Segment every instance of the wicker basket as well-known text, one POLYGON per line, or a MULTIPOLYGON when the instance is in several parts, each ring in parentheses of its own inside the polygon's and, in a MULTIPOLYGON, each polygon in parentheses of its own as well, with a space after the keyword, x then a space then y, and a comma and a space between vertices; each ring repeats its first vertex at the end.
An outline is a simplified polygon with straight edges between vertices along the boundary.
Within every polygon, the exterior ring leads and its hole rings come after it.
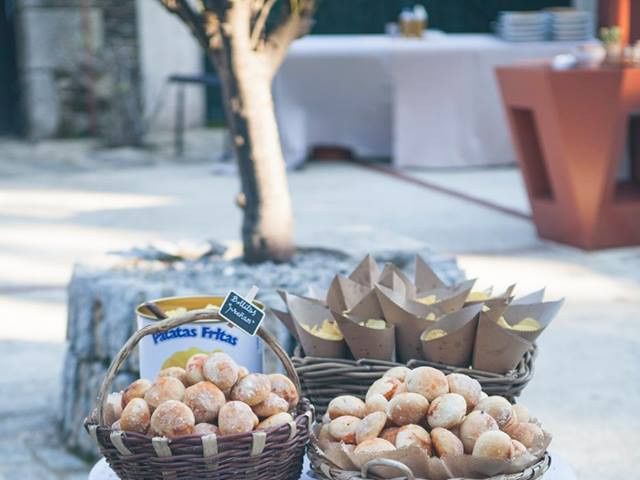
MULTIPOLYGON (((170 439, 114 430, 104 424, 103 403, 118 370, 143 336, 163 331, 191 322, 218 318, 215 309, 194 311, 149 325, 135 333, 124 345, 107 371, 99 392, 96 419, 92 418, 85 421, 85 428, 98 444, 101 452, 111 467, 121 479, 150 480, 162 479, 269 480, 297 480, 301 474, 305 447, 309 439, 312 420, 314 415, 313 408, 308 400, 303 397, 294 420, 288 424, 263 431, 217 437, 216 435, 188 436, 170 439)), ((299 379, 291 362, 285 351, 267 331, 260 327, 258 334, 281 360, 290 378, 301 393, 299 379)))
MULTIPOLYGON (((312 445, 309 446, 308 453, 312 469, 317 477, 321 480, 379 480, 379 477, 369 473, 369 469, 375 466, 387 466, 398 470, 401 475, 398 479, 415 480, 416 478, 410 468, 402 463, 393 460, 385 459, 372 460, 363 465, 360 472, 353 472, 342 470, 330 461, 316 448, 312 445)), ((486 477, 482 480, 532 480, 541 478, 551 465, 551 458, 549 454, 545 453, 544 457, 538 462, 521 472, 513 474, 504 474, 493 477, 486 477)), ((454 480, 464 480, 459 477, 454 480)))
MULTIPOLYGON (((324 415, 328 404, 335 396, 348 394, 364 399, 367 391, 372 383, 383 376, 386 371, 393 367, 404 365, 399 363, 366 359, 356 360, 308 357, 302 356, 299 346, 292 360, 302 385, 302 393, 312 401, 318 415, 324 415)), ((490 395, 498 395, 503 396, 513 403, 533 376, 534 361, 537 353, 536 346, 526 353, 515 369, 505 374, 499 374, 473 369, 456 367, 420 360, 410 360, 405 366, 412 368, 427 366, 436 368, 446 373, 463 373, 479 381, 483 391, 490 395)))

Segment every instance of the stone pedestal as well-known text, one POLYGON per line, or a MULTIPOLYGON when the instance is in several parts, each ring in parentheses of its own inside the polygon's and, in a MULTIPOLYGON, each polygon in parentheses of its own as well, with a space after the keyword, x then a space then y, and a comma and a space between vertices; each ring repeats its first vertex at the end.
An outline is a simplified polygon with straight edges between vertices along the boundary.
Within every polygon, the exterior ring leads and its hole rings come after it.
MULTIPOLYGON (((94 408, 96 395, 105 372, 114 356, 136 328, 135 307, 144 301, 167 296, 201 294, 224 294, 232 288, 240 292, 247 291, 254 284, 261 288, 257 298, 273 308, 284 308, 276 289, 283 289, 299 294, 309 294, 309 288, 319 291, 325 290, 336 273, 344 274, 352 270, 359 260, 337 252, 322 250, 308 250, 297 254, 289 264, 275 265, 271 263, 249 266, 238 260, 226 261, 216 256, 196 261, 168 263, 119 258, 103 266, 76 266, 69 288, 68 313, 68 348, 64 370, 63 387, 62 437, 69 448, 85 455, 96 455, 96 448, 82 426, 83 419, 94 408)), ((428 252, 416 252, 421 254, 444 279, 452 283, 462 278, 462 274, 453 258, 435 256, 428 252)), ((414 252, 382 252, 375 257, 381 262, 392 261, 412 275, 414 252)), ((137 352, 125 363, 112 389, 119 390, 138 377, 137 352)), ((267 317, 265 321, 268 329, 277 335, 283 345, 291 349, 290 337, 276 319, 267 317)), ((272 357, 265 357, 265 368, 272 371, 279 363, 272 357)))

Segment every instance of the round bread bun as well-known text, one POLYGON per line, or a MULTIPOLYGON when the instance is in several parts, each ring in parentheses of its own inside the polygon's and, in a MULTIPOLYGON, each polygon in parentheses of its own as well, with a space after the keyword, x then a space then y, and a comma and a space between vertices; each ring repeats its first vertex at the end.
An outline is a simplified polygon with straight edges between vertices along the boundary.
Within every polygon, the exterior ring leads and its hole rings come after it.
POLYGON ((299 401, 299 394, 293 382, 286 376, 282 374, 271 374, 268 376, 271 383, 271 391, 280 397, 286 400, 289 404, 289 408, 292 409, 296 407, 299 401))
POLYGON ((218 416, 218 427, 221 435, 227 435, 252 432, 251 431, 257 426, 259 422, 257 417, 246 403, 239 401, 230 401, 223 405, 220 409, 218 416))
MULTIPOLYGON (((162 403, 156 408, 151 417, 151 429, 159 436, 164 436, 169 438, 173 438, 192 434, 195 424, 195 419, 192 411, 182 402, 175 400, 167 400, 162 403)), ((174 377, 164 377, 168 379, 174 377)))
POLYGON ((194 435, 198 435, 203 436, 213 434, 218 434, 218 428, 216 425, 209 423, 199 423, 194 426, 193 433, 194 435))
POLYGON ((204 364, 209 357, 209 355, 200 353, 199 354, 195 354, 188 359, 185 367, 187 383, 190 385, 193 385, 205 380, 203 373, 203 368, 204 364))
POLYGON ((391 377, 384 377, 383 377, 375 381, 369 388, 365 398, 366 399, 370 398, 371 396, 379 394, 383 396, 389 401, 396 393, 399 389, 403 388, 403 383, 399 380, 395 378, 391 377))
POLYGON ((364 402, 355 396, 347 395, 343 395, 334 398, 329 404, 327 408, 327 412, 332 420, 341 416, 349 415, 362 419, 366 413, 366 407, 364 402))
POLYGON ((349 415, 346 415, 333 419, 329 425, 329 432, 334 439, 345 443, 354 444, 356 443, 356 430, 361 420, 360 418, 349 415))
POLYGON ((516 404, 512 406, 513 414, 515 415, 515 419, 517 423, 526 423, 530 422, 530 415, 528 409, 524 405, 520 404, 516 404))
POLYGON ((520 423, 506 430, 512 439, 516 440, 523 444, 527 449, 531 449, 535 451, 541 450, 544 446, 545 437, 542 428, 533 423, 520 423))
POLYGON ((516 422, 515 416, 513 414, 512 406, 508 400, 500 396, 489 396, 479 402, 475 408, 475 410, 479 410, 485 412, 495 419, 500 429, 504 429, 507 428, 516 422))
POLYGON ((480 435, 488 431, 494 431, 499 430, 497 422, 488 414, 482 411, 476 410, 467 415, 467 416, 460 425, 460 438, 464 446, 465 452, 470 454, 473 450, 476 441, 480 435))
POLYGON ((383 430, 380 434, 380 438, 382 438, 388 441, 394 445, 395 445, 396 441, 397 435, 401 427, 388 427, 383 430))
POLYGON ((244 402, 250 406, 254 406, 265 401, 269 396, 271 392, 271 385, 268 375, 257 373, 252 373, 239 380, 231 390, 230 399, 244 402))
POLYGON ((503 460, 507 460, 511 459, 513 449, 511 438, 506 433, 496 430, 494 431, 488 431, 479 436, 473 448, 472 455, 478 457, 498 459, 503 460))
POLYGON ((379 412, 374 412, 364 417, 358 424, 355 431, 356 443, 359 444, 366 440, 378 437, 384 428, 387 421, 386 413, 377 411, 379 412))
POLYGON ((447 428, 451 428, 455 427, 461 423, 465 416, 467 408, 464 397, 455 393, 448 393, 440 396, 434 399, 429 406, 427 416, 428 423, 433 428, 438 427, 447 428))
POLYGON ((155 382, 146 392, 144 396, 144 399, 152 409, 156 408, 162 403, 169 400, 181 401, 184 397, 185 387, 183 383, 177 378, 170 376, 164 376, 158 378, 155 382))
POLYGON ((250 372, 247 368, 243 366, 239 366, 238 369, 238 380, 242 379, 243 378, 249 374, 250 372))
POLYGON ((289 408, 289 405, 287 401, 276 394, 270 392, 267 398, 262 402, 254 406, 253 407, 253 411, 259 418, 263 418, 270 417, 279 413, 287 412, 289 408))
POLYGON ((285 412, 280 412, 269 417, 260 422, 255 429, 264 430, 281 426, 289 423, 293 421, 293 417, 289 413, 285 412))
POLYGON ((379 454, 395 450, 395 446, 386 440, 379 438, 367 440, 356 446, 354 453, 357 454, 379 454))
POLYGON ((120 426, 122 430, 131 432, 146 433, 150 423, 151 413, 148 405, 144 399, 140 398, 133 398, 126 406, 123 410, 120 419, 120 426))
POLYGON ((411 424, 419 424, 427 414, 429 403, 425 397, 416 393, 405 393, 395 396, 389 403, 387 409, 387 416, 395 425, 400 426, 411 424))
POLYGON ((123 409, 133 398, 143 398, 147 391, 151 388, 152 384, 149 380, 145 379, 138 379, 133 382, 123 391, 122 396, 122 405, 123 409))
MULTIPOLYGON (((107 395, 107 397, 104 401, 103 409, 103 413, 106 425, 110 425, 119 420, 122 414, 123 408, 123 392, 114 392, 107 395)), ((96 417, 96 421, 98 420, 96 417)))
POLYGON ((161 370, 158 374, 158 378, 165 377, 172 377, 176 378, 181 381, 183 385, 188 386, 189 384, 186 371, 180 367, 175 366, 173 367, 169 367, 161 370))
POLYGON ((442 458, 447 456, 464 455, 464 447, 460 439, 452 432, 444 428, 438 427, 432 429, 431 434, 431 441, 437 456, 442 458))
POLYGON ((201 381, 189 387, 185 390, 183 401, 193 412, 197 424, 211 422, 217 418, 220 408, 225 404, 226 400, 223 392, 214 384, 207 381, 201 381))
POLYGON ((410 369, 404 366, 398 366, 390 369, 383 375, 386 377, 390 377, 395 378, 401 382, 405 382, 407 376, 411 371, 410 369))
POLYGON ((467 405, 467 413, 471 412, 480 401, 482 390, 481 384, 475 379, 463 374, 457 373, 452 373, 446 376, 450 393, 455 393, 460 395, 464 398, 467 405))
POLYGON ((400 428, 396 436, 395 445, 398 449, 411 446, 415 446, 420 448, 426 452, 429 457, 432 453, 432 443, 430 434, 423 428, 418 425, 410 424, 400 428))
POLYGON ((406 380, 406 384, 408 392, 416 393, 422 395, 430 402, 439 396, 449 392, 449 386, 446 376, 440 371, 431 367, 418 367, 409 373, 406 380))
POLYGON ((235 361, 229 356, 221 352, 216 352, 208 357, 208 358, 203 365, 203 375, 205 379, 215 384, 218 388, 224 392, 228 391, 235 385, 238 379, 238 374, 239 368, 235 361))
POLYGON ((511 458, 514 459, 519 457, 527 453, 527 448, 520 442, 516 440, 512 439, 512 454, 511 458))
POLYGON ((386 412, 388 404, 388 400, 384 396, 380 394, 375 394, 366 399, 365 405, 367 414, 370 414, 374 412, 386 412))

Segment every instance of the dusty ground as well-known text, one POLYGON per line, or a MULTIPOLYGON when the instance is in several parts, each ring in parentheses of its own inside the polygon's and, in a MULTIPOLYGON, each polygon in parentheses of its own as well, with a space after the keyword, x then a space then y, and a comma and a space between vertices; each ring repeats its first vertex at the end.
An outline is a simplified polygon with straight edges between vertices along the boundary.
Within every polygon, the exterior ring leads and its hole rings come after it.
MULTIPOLYGON (((567 297, 566 306, 541 339, 536 375, 521 398, 555 435, 552 449, 572 464, 581 480, 632 478, 640 462, 640 331, 640 248, 631 248, 589 253, 539 240, 530 221, 413 185, 355 165, 330 163, 310 165, 307 169, 289 174, 296 209, 296 243, 340 248, 359 254, 371 249, 429 247, 441 252, 456 254, 467 274, 499 289, 517 280, 520 293, 547 286, 549 298, 567 297)), ((152 156, 150 161, 112 161, 96 169, 81 154, 78 161, 66 162, 64 153, 57 155, 56 168, 39 168, 40 161, 21 162, 20 146, 0 144, 0 323, 0 393, 0 478, 86 479, 87 465, 56 448, 54 437, 59 381, 65 338, 65 286, 74 262, 156 239, 216 239, 233 243, 238 237, 241 213, 231 203, 239 187, 236 177, 212 175, 209 164, 186 161, 179 163, 152 156)), ((527 213, 528 206, 517 170, 497 170, 410 172, 417 177, 527 213)), ((200 151, 219 151, 220 139, 200 151)))

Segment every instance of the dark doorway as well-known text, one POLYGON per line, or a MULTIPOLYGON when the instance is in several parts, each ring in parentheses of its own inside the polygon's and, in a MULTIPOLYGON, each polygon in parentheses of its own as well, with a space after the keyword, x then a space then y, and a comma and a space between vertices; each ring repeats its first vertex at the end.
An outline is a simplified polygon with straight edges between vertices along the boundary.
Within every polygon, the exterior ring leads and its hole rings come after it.
POLYGON ((18 102, 18 80, 16 56, 15 27, 15 0, 0 0, 0 134, 13 134, 18 133, 20 128, 18 102))

